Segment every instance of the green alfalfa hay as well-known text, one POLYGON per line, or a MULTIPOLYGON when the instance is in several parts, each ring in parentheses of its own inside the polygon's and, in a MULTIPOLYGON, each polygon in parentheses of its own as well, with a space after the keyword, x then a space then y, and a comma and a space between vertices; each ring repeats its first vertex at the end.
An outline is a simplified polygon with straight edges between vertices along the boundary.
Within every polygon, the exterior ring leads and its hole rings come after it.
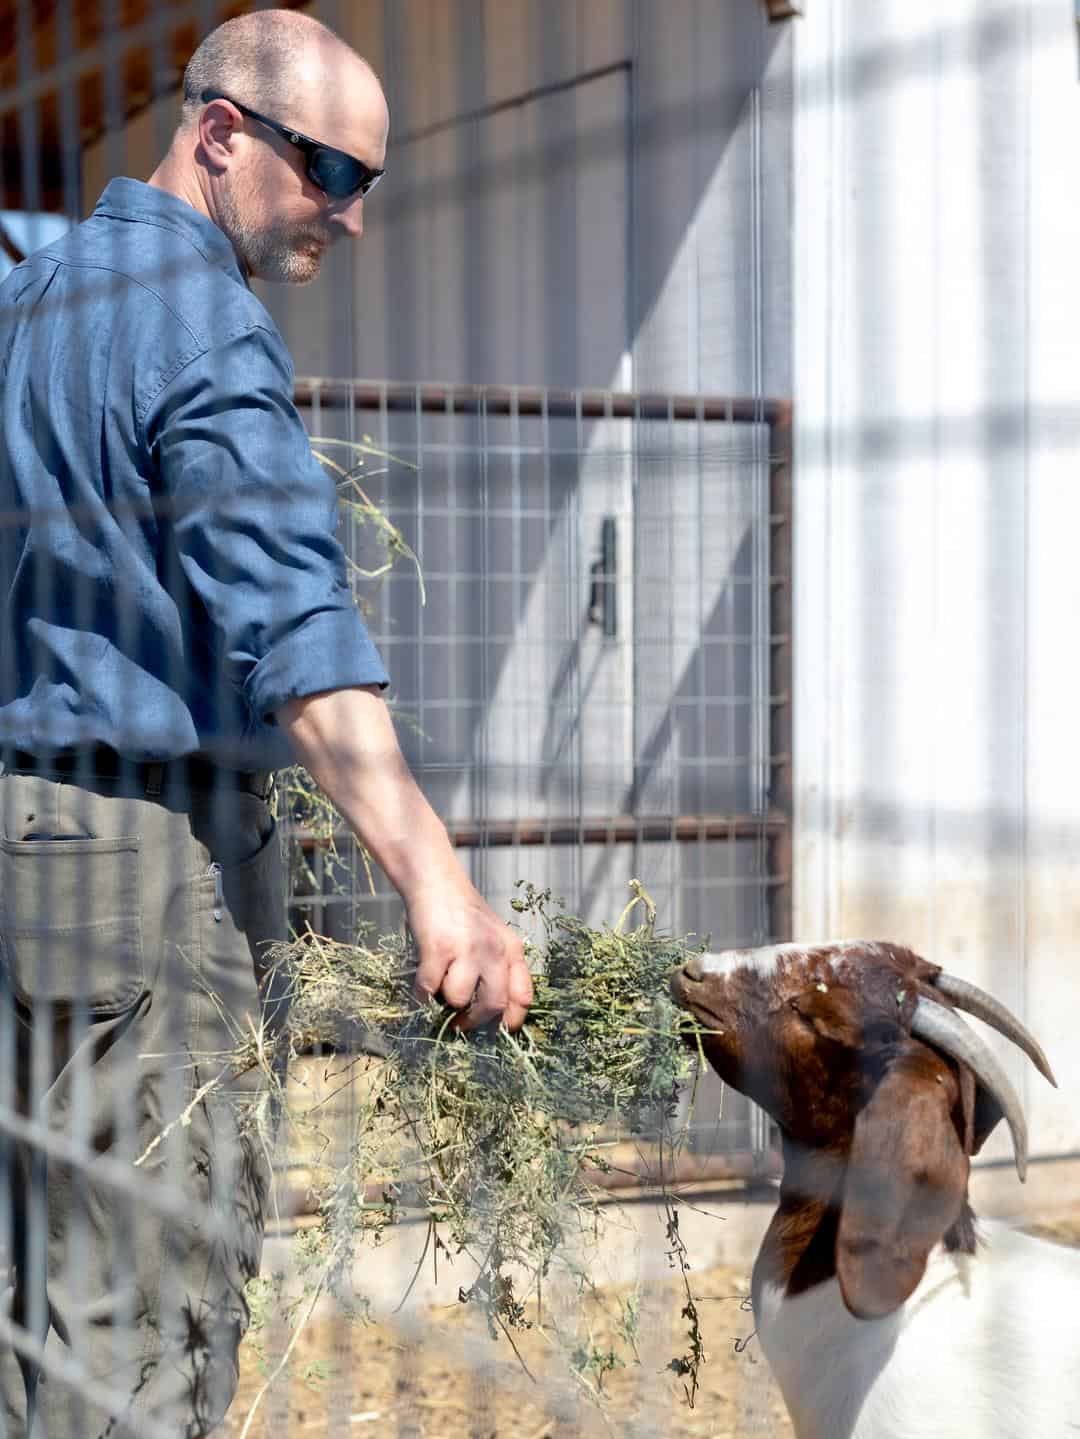
MULTIPOLYGON (((310 932, 270 952, 279 975, 287 977, 290 1001, 288 1024, 272 1043, 252 1035, 236 1056, 237 1065, 262 1063, 273 1087, 272 1108, 282 1113, 289 1147, 317 1151, 324 1115, 279 1086, 273 1056, 360 1034, 376 1055, 364 1059, 365 1082, 351 1109, 346 1143, 336 1136, 334 1165, 313 1163, 311 1183, 318 1219, 301 1237, 305 1264, 319 1273, 319 1288, 350 1304, 349 1278, 357 1246, 378 1241, 404 1208, 427 1215, 429 1231, 425 1257, 468 1255, 477 1273, 458 1298, 482 1310, 493 1336, 552 1322, 540 1302, 552 1265, 567 1265, 582 1288, 591 1287, 588 1274, 571 1256, 595 1241, 604 1221, 595 1176, 611 1167, 609 1135, 631 1133, 669 1159, 679 1140, 673 1128, 678 1090, 694 1069, 698 1026, 669 999, 669 976, 701 945, 657 933, 651 901, 637 884, 634 897, 616 926, 593 928, 566 912, 546 893, 525 886, 513 906, 536 925, 540 938, 529 946, 536 995, 522 1030, 459 1034, 452 1013, 436 1001, 419 1008, 412 996, 413 961, 405 935, 345 945, 310 932), (628 928, 630 913, 644 909, 643 922, 628 928)), ((692 1404, 703 1354, 692 1293, 686 1282, 687 1351, 671 1362, 692 1404)), ((593 1393, 607 1370, 624 1360, 576 1342, 567 1355, 593 1393)), ((666 1191, 670 1260, 687 1281, 687 1255, 678 1233, 677 1199, 666 1191)))

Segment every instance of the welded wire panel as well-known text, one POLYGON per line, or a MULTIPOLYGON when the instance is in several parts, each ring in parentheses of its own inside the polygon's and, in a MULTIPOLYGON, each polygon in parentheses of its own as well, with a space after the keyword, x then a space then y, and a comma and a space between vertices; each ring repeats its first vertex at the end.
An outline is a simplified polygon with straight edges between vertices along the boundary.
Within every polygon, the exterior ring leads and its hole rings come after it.
MULTIPOLYGON (((343 440, 352 427, 356 477, 414 552, 363 593, 391 673, 403 744, 430 797, 488 892, 507 904, 519 879, 553 887, 575 911, 592 920, 618 917, 632 876, 645 882, 670 928, 711 936, 717 944, 760 942, 775 936, 771 910, 778 815, 771 806, 773 716, 790 701, 770 684, 774 639, 768 628, 773 593, 790 578, 771 569, 770 535, 790 517, 771 513, 769 475, 785 458, 769 452, 769 425, 727 421, 634 420, 643 403, 620 405, 629 418, 585 419, 581 398, 530 392, 524 414, 511 396, 472 399, 465 415, 417 388, 412 409, 397 391, 350 417, 325 402, 333 384, 318 387, 308 423, 343 440)), ((371 573, 386 560, 375 528, 362 522, 352 530, 356 565, 371 573)), ((648 413, 674 413, 674 398, 650 396, 648 413)), ((594 392, 588 397, 593 413, 617 402, 594 392)))

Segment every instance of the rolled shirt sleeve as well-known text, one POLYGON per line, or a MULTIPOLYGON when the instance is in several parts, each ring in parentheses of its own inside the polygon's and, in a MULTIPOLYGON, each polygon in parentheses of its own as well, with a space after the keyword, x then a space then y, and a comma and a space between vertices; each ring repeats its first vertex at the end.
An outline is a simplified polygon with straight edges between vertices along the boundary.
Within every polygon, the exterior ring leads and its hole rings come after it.
POLYGON ((292 396, 292 368, 280 337, 260 326, 250 326, 188 359, 145 405, 144 429, 156 466, 180 566, 211 622, 227 679, 239 689, 254 723, 268 722, 287 700, 342 687, 389 683, 383 663, 358 613, 349 586, 344 552, 336 536, 338 509, 334 482, 315 458, 292 396))

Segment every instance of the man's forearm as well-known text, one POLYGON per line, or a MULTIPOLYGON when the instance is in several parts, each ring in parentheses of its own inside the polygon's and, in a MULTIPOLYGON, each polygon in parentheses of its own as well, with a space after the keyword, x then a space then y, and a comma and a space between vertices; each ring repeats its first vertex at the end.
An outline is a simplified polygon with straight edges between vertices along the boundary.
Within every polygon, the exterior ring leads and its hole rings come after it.
POLYGON ((413 778, 402 756, 387 707, 376 688, 361 687, 324 693, 288 702, 276 715, 299 758, 377 861, 404 899, 419 954, 415 983, 417 997, 439 993, 448 1004, 462 1012, 456 1023, 467 1029, 499 1019, 512 1029, 522 1024, 533 995, 522 940, 484 902, 458 861, 446 831, 413 778))
POLYGON ((387 706, 376 688, 361 687, 335 691, 288 702, 277 716, 301 762, 331 800, 407 902, 418 885, 436 877, 432 870, 454 871, 458 868, 445 828, 416 783, 402 755, 387 706))

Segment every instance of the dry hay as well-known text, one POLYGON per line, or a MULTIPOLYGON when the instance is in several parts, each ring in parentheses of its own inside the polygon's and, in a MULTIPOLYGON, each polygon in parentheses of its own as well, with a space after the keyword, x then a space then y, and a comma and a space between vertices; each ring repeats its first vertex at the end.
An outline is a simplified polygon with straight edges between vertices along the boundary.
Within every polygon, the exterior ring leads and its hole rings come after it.
MULTIPOLYGON (((566 913, 550 895, 525 886, 514 907, 539 936, 529 945, 536 993, 523 1030, 460 1034, 453 1013, 435 1001, 419 1007, 413 997, 414 964, 404 935, 343 945, 311 932, 272 952, 278 991, 289 1004, 285 1027, 239 1037, 235 1066, 262 1065, 269 1089, 251 1118, 267 1139, 278 1114, 285 1147, 306 1157, 318 1220, 297 1237, 304 1290, 290 1296, 283 1275, 262 1277, 250 1286, 256 1341, 268 1315, 288 1314, 295 1342, 319 1300, 329 1294, 348 1317, 365 1318, 366 1300, 351 1287, 358 1245, 377 1243, 406 1207, 427 1217, 429 1257, 465 1255, 476 1275, 458 1297, 482 1315, 491 1338, 500 1338, 520 1357, 521 1337, 538 1328, 559 1346, 580 1390, 599 1398, 606 1377, 633 1358, 633 1314, 626 1309, 611 1345, 564 1341, 557 1322, 537 1304, 554 1263, 572 1270, 583 1294, 591 1288, 586 1254, 603 1225, 595 1176, 613 1168, 612 1134, 634 1134, 671 1159, 680 1137, 673 1129, 679 1086, 694 1072, 697 1024, 673 1005, 668 988, 671 972, 702 946, 656 932, 654 906, 637 885, 618 924, 595 929, 566 913), (347 1136, 330 1143, 318 1105, 305 1106, 280 1082, 281 1058, 359 1035, 368 1052, 364 1085, 355 1089, 347 1136), (635 909, 644 912, 641 924, 628 927, 635 909)), ((692 1405, 704 1356, 697 1308, 679 1228, 678 1197, 666 1192, 668 1253, 682 1284, 682 1338, 666 1362, 692 1405)), ((291 1350, 278 1360, 282 1373, 293 1356, 291 1350)))

